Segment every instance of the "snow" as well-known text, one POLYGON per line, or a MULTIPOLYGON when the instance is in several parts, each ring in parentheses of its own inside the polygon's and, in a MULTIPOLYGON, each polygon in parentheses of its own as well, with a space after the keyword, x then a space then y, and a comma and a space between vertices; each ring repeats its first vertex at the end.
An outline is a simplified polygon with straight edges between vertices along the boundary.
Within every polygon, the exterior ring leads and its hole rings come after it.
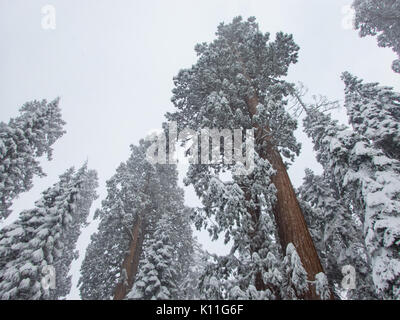
POLYGON ((17 227, 15 228, 10 231, 6 232, 6 236, 9 237, 15 237, 22 236, 24 233, 24 231, 22 227, 17 227))
POLYGON ((24 278, 26 279, 23 279, 20 283, 18 287, 19 290, 24 290, 29 288, 30 284, 30 279, 28 278, 24 278))
POLYGON ((396 244, 396 245, 400 245, 400 216, 385 216, 377 221, 374 226, 375 231, 384 230, 383 243, 385 247, 389 247, 396 244))
POLYGON ((330 298, 330 290, 329 286, 328 279, 324 273, 320 272, 315 276, 315 280, 316 292, 321 298, 321 299, 325 300, 330 298))
POLYGON ((42 248, 38 249, 32 253, 32 258, 34 262, 39 262, 43 260, 44 258, 44 254, 42 249, 40 249, 42 248))

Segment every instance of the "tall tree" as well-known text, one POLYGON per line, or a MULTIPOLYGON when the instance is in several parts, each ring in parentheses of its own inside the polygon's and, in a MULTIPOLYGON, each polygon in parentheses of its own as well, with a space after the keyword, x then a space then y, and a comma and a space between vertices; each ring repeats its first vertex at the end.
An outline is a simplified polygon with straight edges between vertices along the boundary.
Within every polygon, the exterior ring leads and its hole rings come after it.
POLYGON ((352 7, 355 9, 355 26, 362 38, 369 35, 373 36, 377 36, 378 45, 381 47, 391 47, 395 53, 399 56, 393 63, 392 68, 395 72, 400 73, 400 1, 398 0, 354 0, 352 7))
MULTIPOLYGON (((239 17, 229 24, 220 24, 214 42, 198 44, 195 49, 198 56, 198 62, 189 69, 181 70, 174 80, 175 85, 172 101, 178 111, 166 115, 168 120, 177 121, 179 130, 187 129, 197 130, 207 127, 221 129, 254 128, 256 132, 255 149, 257 161, 265 174, 265 178, 250 174, 247 178, 239 179, 219 190, 231 193, 232 198, 220 198, 220 192, 213 195, 210 190, 218 179, 218 173, 227 170, 232 170, 233 166, 225 163, 211 166, 192 166, 188 183, 193 184, 204 205, 205 218, 214 217, 217 223, 216 231, 226 231, 227 237, 232 233, 233 238, 240 234, 234 245, 234 249, 242 248, 248 251, 248 260, 255 254, 259 254, 266 267, 267 251, 271 250, 271 259, 279 254, 283 256, 288 245, 292 243, 297 251, 311 282, 323 270, 287 172, 287 168, 281 156, 291 159, 300 152, 300 146, 296 141, 293 134, 297 124, 285 110, 286 101, 289 85, 280 78, 286 76, 290 64, 296 62, 299 48, 294 42, 291 35, 277 33, 275 41, 269 41, 269 34, 260 32, 253 16, 246 21, 239 17), (277 230, 276 238, 266 240, 265 230, 274 235, 274 223, 277 230), (268 247, 275 246, 274 239, 278 240, 281 246, 279 252, 268 247), (260 190, 252 183, 257 180, 262 185, 260 190), (235 209, 231 207, 234 202, 239 203, 235 209), (271 221, 270 213, 275 216, 271 221), (224 207, 232 208, 231 212, 224 207), (262 206, 265 202, 265 211, 262 206)), ((250 281, 259 293, 278 297, 278 289, 267 279, 263 279, 264 270, 254 266, 258 271, 250 281)), ((314 287, 310 286, 311 290, 304 294, 304 298, 318 298, 314 287)))
POLYGON ((59 106, 59 97, 48 104, 46 100, 27 102, 21 107, 19 116, 10 120, 8 124, 1 122, 0 125, 0 219, 7 217, 10 213, 9 207, 11 206, 13 200, 21 193, 30 190, 32 186, 32 180, 35 175, 41 177, 45 175, 37 159, 45 154, 50 161, 52 156, 52 145, 66 132, 62 129, 65 124, 61 117, 61 112, 59 106))
POLYGON ((128 299, 163 300, 174 299, 178 299, 179 295, 179 291, 177 263, 174 259, 174 245, 170 234, 173 229, 171 217, 164 213, 161 218, 154 225, 155 229, 149 237, 146 243, 140 265, 139 271, 135 278, 135 282, 131 291, 127 296, 128 299))
MULTIPOLYGON (((98 231, 93 235, 81 268, 80 290, 83 299, 124 299, 134 285, 136 277, 142 279, 138 286, 144 281, 145 274, 143 269, 157 273, 158 279, 164 286, 155 288, 151 295, 157 297, 171 298, 176 296, 179 287, 174 288, 165 286, 166 282, 171 285, 180 285, 179 277, 185 270, 182 261, 186 261, 184 250, 190 250, 185 243, 190 240, 190 226, 183 216, 187 214, 183 204, 183 191, 177 187, 177 176, 176 165, 152 165, 147 161, 146 154, 149 143, 142 140, 138 146, 132 146, 132 153, 127 162, 120 165, 116 173, 107 183, 108 194, 96 216, 101 218, 98 231), (167 263, 177 272, 173 275, 164 270, 151 268, 156 267, 154 258, 161 263, 157 267, 161 268, 161 264, 167 263), (166 294, 165 288, 169 289, 171 294, 166 294), (173 233, 174 228, 179 231, 173 233), (151 261, 146 263, 140 261, 151 261), (185 228, 186 233, 182 232, 185 228)), ((147 299, 148 295, 139 295, 140 287, 135 287, 136 294, 132 297, 147 299)))
POLYGON ((393 88, 379 86, 378 83, 364 83, 346 71, 342 76, 346 86, 345 93, 345 105, 349 118, 349 122, 356 131, 370 140, 374 143, 376 147, 381 149, 388 157, 400 160, 400 94, 393 91, 393 88))
POLYGON ((331 288, 335 289, 337 298, 342 294, 341 282, 343 278, 342 268, 347 265, 353 266, 357 271, 357 285, 355 289, 349 290, 346 296, 350 299, 374 299, 376 296, 371 274, 372 272, 364 240, 361 221, 355 217, 350 206, 344 202, 339 192, 334 184, 330 183, 329 174, 325 174, 321 176, 317 176, 308 168, 305 173, 304 181, 299 190, 300 201, 303 207, 303 211, 312 236, 327 275, 331 288))
POLYGON ((72 261, 78 259, 79 255, 79 251, 76 249, 76 245, 81 232, 82 228, 87 226, 87 221, 93 202, 97 197, 96 190, 98 186, 98 181, 97 172, 94 170, 88 170, 86 165, 77 171, 77 175, 85 177, 84 183, 76 202, 75 209, 72 215, 72 220, 66 227, 59 240, 64 244, 63 253, 59 260, 55 265, 56 279, 56 289, 50 291, 51 298, 56 299, 62 298, 68 295, 71 289, 72 283, 72 275, 69 274, 72 261))
POLYGON ((153 220, 146 235, 139 266, 139 270, 135 278, 133 288, 127 296, 128 299, 186 299, 189 287, 187 281, 187 276, 193 263, 194 247, 195 241, 193 238, 190 222, 190 210, 184 206, 184 194, 182 189, 178 188, 176 171, 170 169, 171 165, 165 165, 158 168, 161 188, 155 199, 156 206, 153 207, 153 220))
POLYGON ((34 209, 21 212, 20 219, 0 230, 0 299, 56 299, 68 293, 71 285, 68 277, 68 273, 74 254, 75 247, 80 228, 86 219, 90 205, 95 196, 96 178, 96 172, 87 170, 86 165, 76 172, 73 168, 66 171, 54 186, 44 191, 41 199, 37 201, 34 209), (55 287, 46 288, 43 284, 43 279, 47 276, 55 276, 55 287))
POLYGON ((356 217, 363 223, 364 240, 371 263, 373 280, 377 294, 386 299, 400 299, 400 249, 399 245, 400 233, 400 163, 395 160, 388 158, 379 150, 374 148, 366 138, 331 119, 329 115, 324 114, 314 107, 310 107, 304 121, 305 132, 312 138, 317 155, 317 159, 323 166, 345 203, 351 207, 356 217))
MULTIPOLYGON (((102 202, 102 208, 95 213, 95 219, 100 218, 98 230, 92 237, 81 267, 81 277, 79 281, 81 295, 82 299, 111 299, 114 295, 116 286, 125 284, 129 286, 126 272, 130 271, 135 274, 137 267, 147 223, 144 221, 151 212, 149 205, 151 201, 150 193, 152 189, 149 183, 155 175, 155 170, 145 159, 146 144, 142 140, 139 146, 131 146, 132 154, 126 163, 121 163, 113 177, 107 181, 107 196, 102 202)), ((131 274, 128 281, 132 281, 131 274)))

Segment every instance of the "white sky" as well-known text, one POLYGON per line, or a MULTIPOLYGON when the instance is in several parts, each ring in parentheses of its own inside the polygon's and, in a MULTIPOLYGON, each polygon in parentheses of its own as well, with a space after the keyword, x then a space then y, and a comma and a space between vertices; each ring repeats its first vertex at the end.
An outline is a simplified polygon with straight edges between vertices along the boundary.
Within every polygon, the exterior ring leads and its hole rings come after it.
MULTIPOLYGON (((299 62, 290 69, 289 80, 303 82, 312 93, 327 95, 331 100, 343 99, 343 85, 340 79, 340 73, 347 70, 367 81, 380 82, 400 90, 399 76, 391 71, 391 62, 396 57, 390 49, 378 48, 374 38, 359 38, 356 31, 343 28, 343 7, 350 4, 351 0, 204 0, 200 1, 178 0, 159 1, 107 0, 0 0, 0 121, 8 122, 9 118, 17 116, 19 107, 26 101, 45 98, 49 100, 59 96, 67 133, 55 144, 53 162, 43 161, 43 167, 48 177, 34 180, 35 187, 16 201, 13 207, 15 213, 5 223, 11 222, 22 209, 29 209, 40 196, 40 192, 58 180, 59 175, 72 165, 79 166, 88 158, 90 167, 98 171, 100 180, 99 199, 93 207, 93 213, 105 196, 105 181, 113 175, 117 166, 129 156, 129 145, 138 142, 149 130, 160 127, 165 112, 173 109, 171 102, 172 77, 182 68, 190 67, 197 60, 193 48, 196 43, 213 40, 217 25, 222 21, 229 22, 237 15, 256 17, 262 31, 274 35, 278 30, 293 34, 295 40, 300 46, 299 62), (41 28, 42 8, 47 3, 56 8, 56 30, 45 30, 41 28)), ((302 153, 289 173, 295 186, 300 185, 306 166, 319 171, 309 140, 299 131, 297 135, 303 146, 302 153)), ((93 222, 83 233, 78 243, 82 256, 72 267, 74 286, 79 278, 79 265, 91 234, 98 225, 93 222)), ((227 252, 221 242, 213 243, 208 240, 207 233, 201 232, 199 237, 207 250, 218 253, 227 252)), ((187 189, 187 205, 199 205, 198 201, 191 190, 187 189)), ((68 298, 80 298, 75 286, 68 298)), ((345 122, 344 110, 340 110, 335 115, 345 122)))

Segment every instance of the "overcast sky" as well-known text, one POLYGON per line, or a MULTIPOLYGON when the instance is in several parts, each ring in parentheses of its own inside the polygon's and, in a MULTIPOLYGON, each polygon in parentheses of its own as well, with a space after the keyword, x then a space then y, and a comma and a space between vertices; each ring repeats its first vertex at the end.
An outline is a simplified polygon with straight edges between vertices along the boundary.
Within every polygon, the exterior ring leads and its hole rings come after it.
MULTIPOLYGON (((218 24, 231 21, 237 15, 256 17, 262 31, 274 34, 278 31, 292 33, 300 47, 299 62, 290 68, 289 81, 302 81, 312 93, 323 94, 334 100, 343 100, 343 85, 340 79, 341 72, 348 71, 370 82, 380 82, 400 90, 399 75, 391 72, 391 62, 396 57, 390 49, 378 48, 374 38, 359 38, 357 32, 344 27, 345 7, 351 0, 213 0, 191 1, 186 0, 150 1, 116 0, 0 0, 0 120, 5 122, 18 115, 18 110, 24 102, 37 99, 61 97, 60 106, 65 120, 67 133, 54 145, 54 161, 43 161, 43 167, 48 177, 34 180, 35 187, 16 201, 13 207, 14 213, 5 223, 15 220, 21 210, 31 208, 44 189, 57 181, 59 175, 71 166, 80 166, 88 158, 90 167, 98 171, 100 180, 99 198, 93 207, 92 214, 105 196, 105 181, 113 175, 117 166, 129 156, 129 144, 136 143, 152 129, 159 128, 165 112, 173 110, 171 102, 172 77, 182 68, 190 67, 197 60, 193 48, 196 43, 212 41, 218 24), (42 29, 42 7, 48 4, 54 6, 56 13, 56 30, 42 29)), ((306 166, 319 171, 310 142, 298 129, 297 137, 303 144, 302 153, 289 173, 295 186, 300 185, 306 166)), ((92 233, 98 225, 93 223, 83 232, 78 244, 82 255, 72 268, 74 287, 69 298, 80 298, 75 286, 79 276, 79 264, 92 233)), ((204 232, 198 235, 207 250, 223 254, 227 249, 220 243, 211 243, 204 232)), ((200 204, 190 189, 186 189, 188 205, 200 204)), ((346 122, 343 108, 334 115, 346 122)))

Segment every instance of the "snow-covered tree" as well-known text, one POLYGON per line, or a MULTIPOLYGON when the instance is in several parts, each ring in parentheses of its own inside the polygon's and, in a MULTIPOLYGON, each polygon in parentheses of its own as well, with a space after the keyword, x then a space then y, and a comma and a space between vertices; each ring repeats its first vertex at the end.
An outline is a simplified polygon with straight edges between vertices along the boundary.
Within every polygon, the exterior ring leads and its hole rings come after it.
POLYGON ((346 86, 345 93, 345 105, 349 118, 349 122, 356 131, 370 140, 374 143, 376 147, 381 149, 388 157, 400 160, 400 94, 393 91, 393 88, 379 86, 378 83, 364 83, 346 71, 342 76, 346 86))
POLYGON ((357 287, 348 292, 348 298, 353 299, 372 299, 376 298, 374 287, 371 274, 372 272, 365 246, 361 222, 353 215, 351 207, 345 203, 337 190, 333 184, 329 183, 330 179, 328 174, 320 176, 316 176, 310 169, 306 169, 304 181, 299 190, 300 201, 303 207, 303 211, 312 236, 325 270, 331 288, 335 288, 336 296, 340 297, 341 283, 343 276, 341 271, 343 266, 350 265, 356 268, 357 272, 357 287))
MULTIPOLYGON (((190 168, 187 181, 193 183, 204 205, 204 209, 199 211, 196 217, 196 224, 198 228, 203 227, 208 229, 213 239, 217 239, 220 234, 224 233, 225 243, 234 242, 231 252, 227 257, 216 258, 215 265, 208 268, 205 278, 209 280, 218 279, 226 283, 226 297, 237 298, 244 295, 252 299, 275 298, 280 297, 281 278, 279 264, 281 257, 279 244, 277 240, 277 232, 272 210, 275 199, 275 188, 271 182, 271 176, 275 173, 268 162, 256 156, 255 168, 252 176, 235 176, 233 181, 222 181, 209 166, 201 165, 195 165, 190 168), (244 193, 242 189, 247 190, 249 197, 244 193), (231 288, 236 296, 230 295, 231 288), (219 274, 211 274, 215 271, 219 274)), ((215 281, 206 281, 207 285, 215 283, 215 281)), ((205 291, 210 291, 210 288, 205 287, 205 291)), ((221 298, 217 295, 211 298, 221 298)))
POLYGON ((395 53, 399 56, 393 63, 392 68, 395 72, 400 73, 400 1, 398 0, 354 0, 352 7, 355 9, 355 26, 361 37, 369 36, 377 36, 378 45, 381 47, 391 47, 395 53))
MULTIPOLYGON (((183 192, 177 185, 177 171, 175 165, 151 165, 146 158, 147 142, 141 141, 139 146, 132 146, 132 153, 127 162, 120 165, 116 173, 107 183, 108 194, 96 216, 100 218, 99 231, 93 235, 81 268, 80 290, 83 299, 123 299, 136 281, 136 275, 140 280, 135 288, 137 296, 140 291, 140 284, 150 279, 144 279, 147 271, 156 274, 160 285, 153 288, 152 297, 176 298, 183 282, 183 277, 186 273, 186 264, 191 254, 191 232, 188 213, 183 204, 183 192), (171 272, 162 267, 169 264, 171 272)), ((145 299, 150 297, 146 294, 139 297, 145 299)))
POLYGON ((36 207, 31 210, 23 211, 17 221, 3 228, 0 232, 0 299, 56 299, 68 293, 71 285, 68 276, 70 265, 74 257, 74 251, 80 227, 85 223, 90 205, 95 196, 96 178, 96 173, 87 169, 86 164, 77 172, 72 168, 61 175, 59 181, 50 188, 43 192, 42 198, 35 203, 36 207), (55 287, 48 287, 42 283, 47 281, 46 276, 55 277, 55 287))
POLYGON ((76 244, 81 233, 83 227, 87 226, 87 219, 89 215, 93 201, 97 198, 96 190, 98 186, 98 180, 96 171, 87 169, 84 165, 77 173, 78 177, 80 175, 85 176, 85 180, 76 203, 76 208, 72 215, 72 220, 67 226, 60 239, 64 244, 63 254, 57 263, 54 265, 56 274, 56 289, 50 291, 51 297, 55 299, 65 297, 70 292, 72 275, 69 274, 72 261, 78 259, 80 253, 76 249, 76 244))
POLYGON ((177 299, 179 295, 179 285, 177 282, 178 278, 176 266, 178 261, 175 260, 174 251, 174 244, 170 235, 173 229, 171 216, 166 213, 155 223, 155 229, 149 237, 145 244, 143 255, 140 264, 138 273, 135 278, 135 282, 131 291, 127 296, 128 299, 157 300, 164 300, 177 299))
POLYGON ((193 237, 192 240, 192 246, 186 246, 192 250, 186 250, 187 253, 191 253, 185 255, 185 262, 180 263, 186 268, 186 273, 180 273, 184 275, 181 283, 180 290, 182 295, 184 299, 193 300, 197 300, 206 299, 205 295, 203 295, 200 286, 201 279, 207 266, 210 255, 205 251, 203 249, 197 238, 193 237))
MULTIPOLYGON (((177 122, 179 130, 189 129, 200 130, 206 127, 218 129, 255 129, 255 170, 245 177, 236 176, 230 181, 221 181, 220 173, 233 173, 237 163, 227 163, 191 165, 186 183, 193 185, 204 206, 203 210, 197 210, 197 227, 207 227, 215 239, 225 232, 225 240, 233 240, 233 253, 219 261, 230 268, 225 277, 208 275, 206 279, 227 279, 233 274, 237 274, 237 284, 232 284, 235 293, 248 292, 254 298, 278 298, 280 294, 278 271, 273 271, 284 255, 288 244, 293 242, 311 282, 316 274, 323 271, 287 172, 287 164, 282 160, 281 154, 290 161, 299 153, 300 147, 293 135, 298 123, 285 111, 286 98, 291 86, 281 78, 287 75, 289 66, 297 61, 298 47, 290 35, 279 32, 274 41, 270 41, 270 36, 260 31, 254 17, 245 21, 238 17, 228 24, 220 24, 214 42, 198 44, 195 48, 198 58, 197 63, 188 69, 181 70, 174 80, 173 99, 177 111, 166 115, 168 120, 177 122)), ((307 297, 316 297, 315 290, 310 290, 307 297)), ((243 143, 239 137, 237 143, 243 143)), ((212 267, 210 271, 219 269, 212 267)))
POLYGON ((286 255, 283 261, 283 268, 286 275, 286 279, 287 283, 284 283, 283 290, 286 291, 285 294, 286 298, 293 300, 298 299, 296 298, 301 297, 308 291, 307 274, 304 268, 296 250, 293 244, 289 243, 286 250, 286 255))
MULTIPOLYGON (((193 237, 190 222, 190 210, 184 207, 183 191, 177 187, 174 175, 171 184, 165 181, 162 185, 169 185, 169 188, 160 191, 156 204, 152 226, 146 235, 139 267, 131 292, 127 295, 127 299, 161 300, 178 299, 180 300, 190 298, 186 295, 191 295, 190 289, 195 289, 194 284, 188 283, 188 277, 191 273, 191 269, 195 261, 194 252, 195 241, 193 237)), ((166 169, 161 167, 159 170, 166 169)))
POLYGON ((317 160, 321 163, 343 201, 352 209, 354 214, 362 223, 366 249, 371 263, 373 280, 377 294, 381 297, 387 299, 400 299, 400 199, 400 162, 386 157, 384 153, 370 144, 369 140, 335 121, 328 115, 311 106, 304 121, 305 132, 312 138, 317 155, 317 160))
POLYGON ((136 234, 140 232, 139 242, 142 242, 144 233, 141 229, 146 227, 138 224, 142 221, 142 215, 149 215, 150 192, 151 188, 147 188, 147 184, 155 175, 155 169, 145 160, 145 145, 143 141, 137 146, 131 146, 132 153, 127 162, 121 163, 113 177, 107 181, 107 196, 102 202, 102 208, 96 211, 94 218, 100 220, 97 233, 93 234, 81 267, 81 277, 79 281, 82 299, 112 299, 116 286, 122 279, 124 275, 121 269, 122 262, 130 248, 130 244, 136 227, 136 234))
POLYGON ((28 102, 21 107, 19 116, 10 120, 8 124, 1 122, 0 125, 0 219, 7 217, 10 213, 9 207, 11 206, 13 200, 21 193, 30 190, 32 186, 32 180, 35 175, 41 177, 45 175, 37 159, 45 154, 50 161, 52 156, 52 145, 64 134, 63 127, 65 123, 61 117, 61 112, 59 106, 59 100, 58 98, 49 103, 45 100, 28 102))

